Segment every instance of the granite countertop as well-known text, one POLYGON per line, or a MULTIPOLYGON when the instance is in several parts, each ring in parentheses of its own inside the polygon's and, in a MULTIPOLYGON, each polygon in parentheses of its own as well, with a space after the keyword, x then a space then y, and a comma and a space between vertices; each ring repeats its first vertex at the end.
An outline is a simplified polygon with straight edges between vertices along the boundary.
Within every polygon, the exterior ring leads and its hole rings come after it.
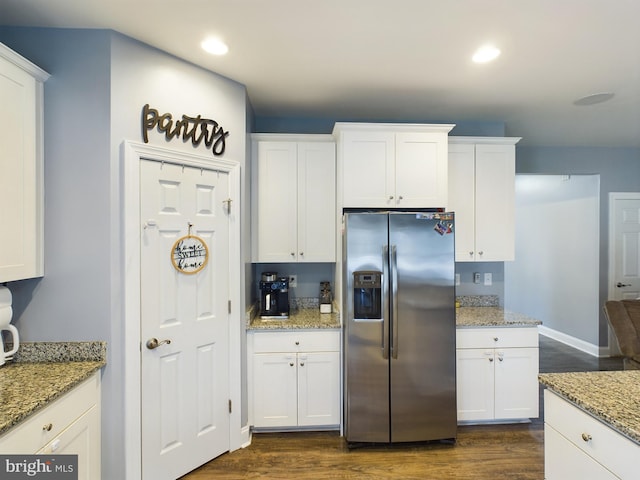
POLYGON ((539 374, 539 381, 549 389, 561 396, 628 438, 635 442, 640 444, 640 370, 633 371, 609 371, 539 374))
POLYGON ((462 306, 456 309, 456 327, 534 327, 543 323, 539 320, 535 319, 523 314, 512 312, 496 306, 468 307, 462 306))
POLYGON ((326 329, 341 328, 340 317, 339 313, 334 310, 332 313, 320 313, 319 307, 300 307, 292 310, 288 319, 281 320, 273 319, 262 319, 255 315, 250 321, 247 327, 248 330, 307 329, 326 329))
POLYGON ((106 364, 106 342, 43 342, 21 344, 14 361, 7 363, 0 368, 0 436, 92 375, 106 364))

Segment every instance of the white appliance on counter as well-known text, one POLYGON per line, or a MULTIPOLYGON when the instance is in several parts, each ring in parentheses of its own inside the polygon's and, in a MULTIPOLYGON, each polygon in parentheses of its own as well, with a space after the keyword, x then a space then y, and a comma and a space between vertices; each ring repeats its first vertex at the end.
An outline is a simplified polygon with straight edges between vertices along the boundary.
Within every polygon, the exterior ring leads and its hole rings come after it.
POLYGON ((19 347, 19 337, 18 332, 15 326, 10 324, 13 315, 12 304, 12 298, 11 291, 6 287, 0 285, 0 336, 4 330, 12 333, 13 348, 8 351, 5 351, 5 346, 1 336, 0 339, 0 366, 4 365, 7 360, 12 360, 19 347))

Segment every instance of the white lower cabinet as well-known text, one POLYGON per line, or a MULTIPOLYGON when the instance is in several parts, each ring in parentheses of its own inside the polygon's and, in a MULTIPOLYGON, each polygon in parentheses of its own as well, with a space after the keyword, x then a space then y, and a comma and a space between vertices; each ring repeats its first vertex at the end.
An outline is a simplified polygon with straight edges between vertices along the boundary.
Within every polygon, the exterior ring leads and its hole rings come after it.
POLYGON ((549 390, 545 390, 545 427, 544 438, 545 460, 545 479, 550 480, 560 479, 564 480, 581 479, 599 480, 620 479, 638 479, 637 459, 640 454, 640 446, 615 431, 594 417, 549 390))
POLYGON ((293 332, 272 331, 270 332, 252 332, 249 336, 250 376, 250 394, 253 423, 254 428, 285 429, 303 427, 321 427, 338 426, 340 419, 340 331, 309 331, 293 332))
POLYGON ((29 418, 0 438, 0 451, 4 454, 78 454, 78 480, 96 480, 101 478, 101 434, 100 379, 97 372, 91 378, 53 402, 42 410, 29 418))
POLYGON ((537 328, 457 328, 457 405, 459 422, 505 421, 532 418, 537 418, 539 414, 538 363, 538 335, 537 328))

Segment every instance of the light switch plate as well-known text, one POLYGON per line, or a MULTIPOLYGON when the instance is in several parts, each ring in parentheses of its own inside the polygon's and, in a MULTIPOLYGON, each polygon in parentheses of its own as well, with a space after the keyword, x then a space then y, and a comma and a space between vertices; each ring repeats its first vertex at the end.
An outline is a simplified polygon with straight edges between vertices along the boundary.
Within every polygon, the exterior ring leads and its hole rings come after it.
POLYGON ((485 273, 484 276, 484 285, 487 286, 493 285, 492 284, 492 273, 485 273))

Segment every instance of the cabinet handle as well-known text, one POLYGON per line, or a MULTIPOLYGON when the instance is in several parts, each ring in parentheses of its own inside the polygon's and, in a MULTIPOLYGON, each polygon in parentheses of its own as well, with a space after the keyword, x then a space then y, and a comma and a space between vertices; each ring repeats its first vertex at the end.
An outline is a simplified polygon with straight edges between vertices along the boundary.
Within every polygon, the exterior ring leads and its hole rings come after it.
POLYGON ((291 252, 290 255, 293 257, 295 257, 295 252, 291 252))
POLYGON ((479 255, 483 255, 483 251, 479 251, 478 253, 479 255))
POLYGON ((46 431, 48 432, 52 430, 53 426, 52 422, 47 424, 45 424, 42 429, 44 430, 42 431, 46 431))
POLYGON ((583 441, 588 442, 593 439, 591 435, 586 433, 582 433, 582 437, 583 441))
POLYGON ((389 197, 389 200, 393 200, 394 198, 393 194, 392 196, 391 194, 389 197))
POLYGON ((301 362, 300 365, 302 367, 305 365, 304 362, 301 362))
POLYGON ((493 338, 494 342, 498 342, 499 338, 500 337, 495 337, 493 338))
POLYGON ((398 199, 401 200, 403 200, 403 196, 401 194, 398 199))
POLYGON ((469 251, 469 255, 472 256, 473 256, 474 251, 473 253, 473 251, 469 251))
POLYGON ((494 360, 493 356, 492 358, 491 356, 489 359, 489 362, 493 362, 494 360))
POLYGON ((298 341, 296 341, 295 344, 297 346, 301 343, 298 341))
POLYGON ((299 255, 302 256, 304 256, 304 252, 301 251, 299 255))
POLYGON ((294 363, 292 362, 291 361, 289 365, 291 366, 294 366, 294 363))

